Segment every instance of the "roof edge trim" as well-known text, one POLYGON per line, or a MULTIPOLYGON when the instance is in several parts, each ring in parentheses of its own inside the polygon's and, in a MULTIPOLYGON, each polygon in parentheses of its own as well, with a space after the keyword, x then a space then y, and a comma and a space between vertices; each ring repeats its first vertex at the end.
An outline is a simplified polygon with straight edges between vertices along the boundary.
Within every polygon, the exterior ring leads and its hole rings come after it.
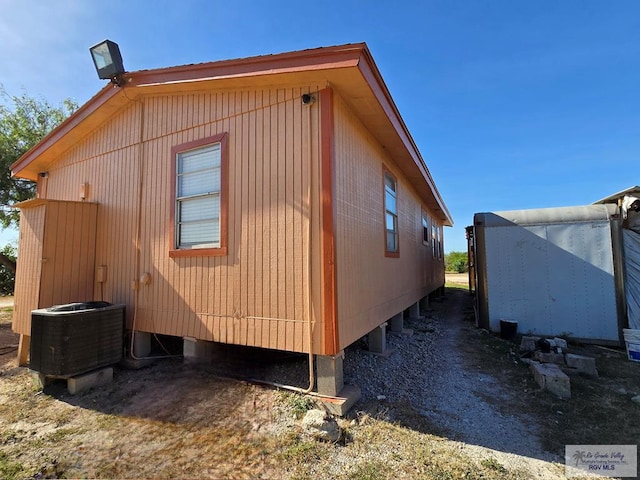
POLYGON ((399 111, 369 50, 365 45, 362 51, 363 61, 358 64, 359 69, 366 80, 375 96, 391 122, 399 137, 415 163, 425 181, 433 193, 440 210, 443 214, 446 226, 453 226, 453 219, 419 151, 415 142, 401 116, 399 111))

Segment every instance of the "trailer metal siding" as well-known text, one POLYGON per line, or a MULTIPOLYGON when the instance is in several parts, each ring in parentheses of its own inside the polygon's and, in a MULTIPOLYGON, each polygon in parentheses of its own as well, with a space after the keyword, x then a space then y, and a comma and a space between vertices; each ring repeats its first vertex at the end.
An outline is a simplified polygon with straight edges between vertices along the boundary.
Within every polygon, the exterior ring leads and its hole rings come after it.
POLYGON ((479 325, 499 332, 501 319, 517 320, 519 332, 540 335, 564 335, 576 339, 618 343, 622 319, 618 297, 620 272, 616 264, 620 255, 619 235, 615 234, 620 227, 615 206, 608 205, 476 214, 474 221, 477 237, 477 246, 479 325))

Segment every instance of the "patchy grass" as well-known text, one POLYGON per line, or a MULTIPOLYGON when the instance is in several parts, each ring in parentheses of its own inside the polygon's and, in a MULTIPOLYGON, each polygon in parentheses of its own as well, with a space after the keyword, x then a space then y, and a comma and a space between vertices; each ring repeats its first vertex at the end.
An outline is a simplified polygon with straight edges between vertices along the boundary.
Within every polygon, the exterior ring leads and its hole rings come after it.
POLYGON ((287 391, 281 391, 280 393, 283 401, 288 405, 297 420, 301 418, 306 414, 306 412, 314 408, 315 408, 316 404, 314 400, 307 396, 287 391))
POLYGON ((285 447, 281 451, 279 455, 281 459, 289 463, 291 467, 300 467, 306 464, 312 464, 321 460, 328 455, 328 445, 309 439, 305 439, 297 433, 293 433, 286 436, 281 447, 285 447))
POLYGON ((507 469, 494 458, 492 457, 493 458, 483 459, 480 463, 481 465, 486 468, 490 470, 492 470, 499 473, 506 473, 507 469))
POLYGON ((445 288, 459 288, 468 290, 469 284, 469 280, 468 273, 464 273, 460 274, 451 272, 447 272, 445 275, 445 288))
POLYGON ((404 414, 398 415, 397 408, 392 406, 393 415, 403 417, 395 420, 389 418, 390 410, 379 408, 368 413, 361 411, 353 413, 355 418, 341 420, 342 425, 348 424, 347 432, 348 442, 332 444, 306 439, 298 434, 291 434, 280 440, 287 445, 279 452, 279 462, 288 474, 283 477, 296 479, 317 478, 331 478, 337 480, 394 480, 400 478, 434 480, 446 479, 457 480, 462 478, 473 480, 517 480, 533 478, 530 474, 503 466, 496 461, 485 462, 471 458, 444 437, 435 434, 422 432, 415 426, 407 426, 412 414, 405 409, 404 414))
MULTIPOLYGON (((471 325, 465 331, 465 341, 459 348, 473 348, 475 352, 475 368, 479 371, 493 375, 505 386, 519 393, 517 401, 521 410, 534 416, 540 428, 540 435, 544 449, 562 456, 566 444, 636 444, 640 434, 640 422, 630 422, 629 418, 640 418, 640 405, 630 400, 634 396, 640 394, 640 364, 628 361, 624 350, 612 351, 589 345, 569 345, 569 352, 596 358, 599 377, 594 378, 570 372, 572 399, 563 400, 546 391, 541 390, 534 380, 529 366, 520 360, 519 341, 507 341, 471 325)), ((483 397, 487 402, 493 402, 496 408, 501 409, 499 398, 483 397)))
POLYGON ((19 479, 23 478, 24 467, 21 463, 11 460, 5 452, 0 451, 0 478, 7 480, 19 479))
POLYGON ((371 461, 367 461, 357 466, 348 476, 348 480, 377 480, 381 478, 390 478, 391 470, 387 464, 378 460, 373 460, 371 461))

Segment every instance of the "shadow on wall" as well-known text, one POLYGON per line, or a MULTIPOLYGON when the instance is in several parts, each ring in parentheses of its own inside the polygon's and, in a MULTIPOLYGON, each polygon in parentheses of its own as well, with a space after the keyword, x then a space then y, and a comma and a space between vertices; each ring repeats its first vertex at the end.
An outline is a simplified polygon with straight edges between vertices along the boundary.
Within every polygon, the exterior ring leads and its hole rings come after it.
POLYGON ((617 304, 620 300, 620 275, 615 261, 621 256, 618 221, 606 219, 555 223, 522 224, 509 221, 498 213, 476 214, 475 224, 477 243, 476 247, 478 276, 477 300, 479 305, 480 325, 495 332, 500 330, 500 318, 518 322, 518 332, 540 335, 558 335, 586 341, 600 341, 617 344, 624 319, 617 304))

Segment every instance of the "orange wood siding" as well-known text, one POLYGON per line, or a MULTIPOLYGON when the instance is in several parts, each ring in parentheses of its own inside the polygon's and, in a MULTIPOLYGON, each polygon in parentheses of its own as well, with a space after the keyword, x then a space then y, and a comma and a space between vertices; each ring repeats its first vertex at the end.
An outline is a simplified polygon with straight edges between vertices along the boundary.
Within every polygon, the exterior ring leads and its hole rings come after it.
MULTIPOLYGON (((151 285, 140 286, 136 330, 301 352, 307 350, 308 241, 312 249, 312 306, 316 331, 322 331, 319 249, 320 226, 319 185, 319 104, 301 105, 301 94, 319 91, 316 85, 289 88, 207 92, 148 97, 132 103, 66 153, 51 168, 45 191, 48 198, 78 200, 80 184, 89 183, 89 201, 99 203, 95 264, 107 266, 107 279, 102 289, 95 285, 94 298, 127 305, 128 322, 131 327, 135 292, 131 287, 138 274, 150 273, 151 285), (169 257, 169 250, 174 188, 171 147, 223 133, 227 133, 229 186, 227 256, 169 257), (137 243, 138 199, 141 192, 139 262, 136 257, 137 243), (306 233, 311 221, 311 237, 306 233)), ((322 348, 321 334, 315 334, 314 352, 322 348)))
POLYGON ((382 323, 444 284, 444 268, 442 259, 434 259, 431 247, 422 244, 421 213, 423 209, 428 212, 392 160, 339 98, 334 96, 336 188, 335 196, 336 210, 336 248, 338 317, 340 345, 344 348, 382 323), (400 253, 398 258, 385 257, 384 217, 383 164, 397 179, 397 189, 400 253))
POLYGON ((22 206, 18 269, 16 277, 16 297, 13 329, 20 333, 30 335, 30 313, 32 309, 79 301, 88 301, 93 300, 94 269, 97 205, 88 203, 45 201, 36 200, 29 205, 22 206))
POLYGON ((31 311, 38 308, 38 303, 40 291, 40 279, 45 213, 46 208, 43 203, 28 210, 22 210, 20 214, 19 255, 17 266, 15 288, 15 299, 12 326, 13 331, 21 334, 30 335, 31 311))

